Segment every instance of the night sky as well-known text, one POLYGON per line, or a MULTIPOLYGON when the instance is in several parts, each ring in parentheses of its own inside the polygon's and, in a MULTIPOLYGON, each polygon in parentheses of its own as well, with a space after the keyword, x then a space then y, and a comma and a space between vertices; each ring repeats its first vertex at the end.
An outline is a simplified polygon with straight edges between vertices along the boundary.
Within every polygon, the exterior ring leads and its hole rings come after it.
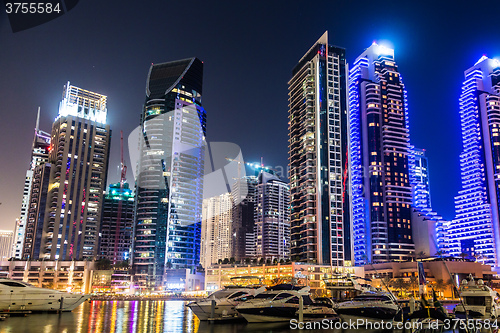
POLYGON ((266 165, 286 167, 288 154, 287 141, 287 85, 293 67, 325 30, 329 31, 330 43, 346 48, 349 64, 374 41, 394 48, 396 60, 408 92, 410 114, 411 142, 417 147, 426 149, 430 165, 432 208, 449 220, 454 216, 454 197, 459 189, 459 156, 461 148, 458 100, 464 70, 470 67, 484 54, 490 57, 500 57, 500 28, 498 18, 500 2, 458 1, 297 1, 147 1, 109 1, 81 0, 75 8, 63 16, 38 27, 12 34, 5 12, 0 12, 0 157, 0 229, 13 229, 15 219, 20 213, 24 177, 28 165, 37 107, 41 107, 41 129, 50 132, 52 120, 56 117, 63 86, 69 80, 75 86, 108 95, 108 121, 113 131, 108 184, 119 180, 117 168, 120 154, 119 133, 123 129, 125 137, 139 124, 139 117, 145 97, 146 77, 151 64, 195 56, 204 61, 203 105, 207 113, 207 140, 212 141, 228 141, 240 145, 245 161, 259 161, 262 156, 266 165))

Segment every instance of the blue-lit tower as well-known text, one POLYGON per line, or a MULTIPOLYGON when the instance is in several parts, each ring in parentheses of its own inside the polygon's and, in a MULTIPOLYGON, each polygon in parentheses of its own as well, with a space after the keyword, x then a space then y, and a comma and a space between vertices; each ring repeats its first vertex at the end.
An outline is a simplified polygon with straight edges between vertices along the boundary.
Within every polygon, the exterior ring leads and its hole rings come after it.
POLYGON ((357 58, 349 74, 350 138, 350 149, 352 196, 352 212, 354 251, 355 261, 357 265, 369 262, 404 261, 413 258, 415 249, 412 238, 411 216, 412 212, 412 190, 410 182, 410 166, 409 161, 411 152, 408 123, 408 113, 405 89, 394 58, 394 50, 374 43, 357 58))
POLYGON ((465 77, 460 98, 460 111, 462 142, 462 152, 460 156, 461 180, 461 189, 455 199, 456 218, 451 224, 449 232, 449 250, 451 255, 457 256, 463 254, 476 257, 479 261, 499 267, 500 245, 499 208, 500 190, 500 62, 483 56, 475 65, 465 71, 465 77))
POLYGON ((182 60, 152 65, 149 71, 146 88, 146 99, 141 117, 140 153, 137 171, 135 222, 135 233, 133 257, 133 263, 136 282, 141 286, 148 288, 162 287, 166 270, 194 268, 199 264, 203 189, 205 128, 206 114, 201 105, 203 69, 203 64, 197 57, 182 60))

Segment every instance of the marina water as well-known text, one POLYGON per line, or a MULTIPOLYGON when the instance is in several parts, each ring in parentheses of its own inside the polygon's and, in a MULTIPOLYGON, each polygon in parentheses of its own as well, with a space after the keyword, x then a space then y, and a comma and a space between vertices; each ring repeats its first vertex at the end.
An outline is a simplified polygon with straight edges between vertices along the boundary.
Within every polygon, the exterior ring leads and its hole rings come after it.
MULTIPOLYGON (((271 323, 267 324, 257 323, 253 324, 239 323, 211 324, 199 321, 197 317, 184 305, 188 302, 180 301, 144 301, 98 301, 86 302, 72 312, 66 312, 59 314, 31 314, 26 317, 10 317, 0 323, 0 333, 60 333, 84 333, 88 332, 97 333, 118 333, 122 332, 133 333, 138 332, 143 333, 157 333, 161 332, 170 333, 184 332, 195 333, 223 333, 270 332, 274 333, 297 332, 318 332, 310 330, 293 330, 288 323, 271 323)), ((361 329, 362 330, 334 330, 333 332, 341 332, 352 333, 369 331, 361 329)), ((325 332, 332 332, 332 330, 321 330, 325 332)))

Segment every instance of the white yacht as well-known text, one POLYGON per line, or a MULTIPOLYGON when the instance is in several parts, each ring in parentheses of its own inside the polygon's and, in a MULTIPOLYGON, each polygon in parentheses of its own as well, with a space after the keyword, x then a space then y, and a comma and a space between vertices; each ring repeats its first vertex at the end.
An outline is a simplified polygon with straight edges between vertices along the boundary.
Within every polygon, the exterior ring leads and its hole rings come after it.
POLYGON ((192 302, 187 305, 202 322, 210 319, 217 320, 232 320, 243 317, 235 310, 236 305, 251 299, 255 296, 266 290, 266 288, 262 286, 250 286, 246 287, 236 286, 228 286, 223 289, 216 291, 207 297, 201 300, 192 302), (215 301, 214 318, 211 318, 212 312, 212 301, 215 301))
POLYGON ((394 318, 400 309, 396 298, 391 293, 382 291, 365 291, 351 300, 337 304, 335 310, 340 317, 342 321, 356 321, 359 319, 363 319, 370 322, 382 321, 387 322, 392 322, 394 318))
POLYGON ((80 294, 76 294, 49 289, 35 287, 26 283, 9 279, 0 278, 0 311, 13 311, 17 310, 38 311, 54 311, 58 310, 65 311, 71 311, 91 297, 90 295, 80 294))
POLYGON ((465 315, 464 305, 469 318, 480 319, 497 319, 500 315, 500 295, 489 287, 484 284, 484 281, 480 279, 475 281, 472 275, 469 275, 469 280, 464 279, 461 284, 459 291, 464 304, 460 303, 455 307, 454 312, 458 315, 465 315))
POLYGON ((309 295, 310 287, 298 287, 288 284, 276 285, 278 286, 269 287, 267 291, 260 294, 251 300, 245 302, 238 305, 235 309, 250 323, 261 322, 285 322, 298 317, 297 312, 299 308, 299 298, 302 297, 304 308, 313 303, 309 295))
POLYGON ((364 292, 369 291, 375 291, 376 289, 370 285, 365 282, 370 282, 370 280, 365 278, 355 276, 338 274, 330 278, 322 279, 325 284, 325 288, 331 292, 332 298, 334 302, 342 302, 350 300, 364 292))

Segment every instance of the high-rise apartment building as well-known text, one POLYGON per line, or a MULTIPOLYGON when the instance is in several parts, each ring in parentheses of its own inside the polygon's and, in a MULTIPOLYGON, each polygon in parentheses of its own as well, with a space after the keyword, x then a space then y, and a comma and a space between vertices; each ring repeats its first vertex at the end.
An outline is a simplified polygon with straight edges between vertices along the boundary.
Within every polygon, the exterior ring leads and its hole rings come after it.
POLYGON ((255 223, 255 206, 256 196, 257 176, 246 176, 244 177, 238 178, 232 187, 232 194, 233 209, 232 207, 233 221, 232 223, 233 229, 232 233, 234 238, 233 245, 233 255, 236 261, 240 261, 245 258, 253 256, 253 251, 249 249, 253 248, 254 240, 253 236, 255 223))
POLYGON ((410 182, 410 170, 409 157, 411 153, 406 92, 394 58, 394 50, 374 43, 356 59, 349 76, 350 136, 350 147, 352 194, 352 211, 354 251, 356 265, 371 262, 404 261, 414 257, 415 247, 412 238, 411 216, 412 212, 412 188, 410 182))
POLYGON ((1 230, 0 231, 0 261, 5 261, 11 258, 12 252, 12 244, 14 239, 14 235, 13 231, 1 230))
POLYGON ((256 189, 256 195, 254 215, 254 244, 252 257, 271 259, 290 259, 290 190, 288 184, 280 179, 276 176, 262 170, 258 177, 256 189))
POLYGON ((199 264, 203 190, 204 158, 204 149, 206 114, 201 104, 202 90, 203 64, 197 57, 165 63, 152 65, 147 78, 146 99, 141 119, 140 151, 137 172, 135 234, 133 260, 136 281, 142 286, 149 288, 163 286, 165 269, 195 268, 199 264))
POLYGON ((217 264, 219 260, 235 258, 233 252, 233 248, 234 236, 232 232, 233 228, 232 212, 233 204, 232 198, 230 193, 226 193, 221 195, 209 198, 203 200, 202 213, 201 240, 201 264, 205 269, 213 264, 217 264))
POLYGON ((99 250, 99 257, 108 259, 111 263, 115 264, 121 261, 125 261, 129 259, 132 244, 134 215, 134 200, 135 196, 128 183, 118 183, 114 184, 110 184, 107 192, 104 198, 103 210, 101 224, 101 234, 99 250))
POLYGON ((46 200, 45 211, 42 218, 41 214, 35 215, 34 227, 36 231, 34 238, 25 238, 24 249, 30 248, 29 258, 34 259, 63 260, 91 260, 97 258, 104 189, 106 185, 111 131, 106 123, 107 105, 107 97, 103 95, 73 86, 68 82, 64 87, 62 100, 59 106, 59 113, 52 126, 51 141, 49 152, 50 174, 47 193, 43 189, 39 192, 46 200))
POLYGON ((27 260, 40 258, 41 245, 43 234, 43 221, 44 221, 47 204, 47 194, 49 190, 51 163, 44 163, 46 164, 36 166, 33 172, 32 180, 29 197, 29 205, 22 252, 22 259, 27 260))
POLYGON ((499 217, 500 201, 500 62, 483 56, 475 65, 466 70, 460 98, 460 111, 462 142, 462 152, 460 156, 461 182, 461 189, 455 199, 456 218, 450 223, 448 234, 449 253, 454 256, 465 254, 469 256, 474 256, 480 261, 498 267, 500 266, 500 222, 499 217))
POLYGON ((351 260, 351 238, 348 166, 348 143, 347 85, 347 73, 344 49, 329 44, 327 31, 300 60, 292 72, 292 79, 288 82, 289 90, 289 153, 291 208, 291 252, 292 260, 313 263, 343 266, 351 260))
POLYGON ((12 255, 14 258, 21 259, 23 255, 23 251, 27 218, 29 207, 30 197, 33 175, 35 168, 48 162, 48 158, 50 143, 50 134, 39 129, 40 109, 38 109, 34 139, 32 144, 30 166, 26 173, 25 181, 24 185, 22 203, 20 218, 16 222, 14 236, 15 238, 13 244, 12 255))

